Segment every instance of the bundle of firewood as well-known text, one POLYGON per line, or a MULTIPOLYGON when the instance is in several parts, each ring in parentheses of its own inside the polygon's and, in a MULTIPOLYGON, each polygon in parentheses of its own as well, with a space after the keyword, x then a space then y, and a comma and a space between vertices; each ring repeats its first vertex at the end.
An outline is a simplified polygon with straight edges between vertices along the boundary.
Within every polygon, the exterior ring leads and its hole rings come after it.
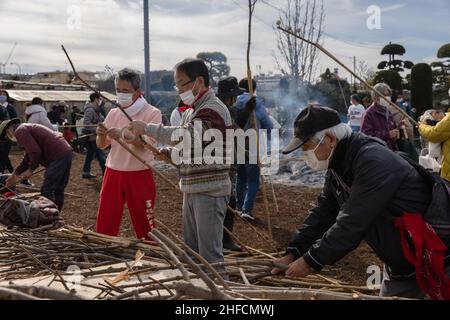
POLYGON ((210 264, 192 250, 166 226, 159 222, 159 228, 152 231, 151 236, 158 245, 148 241, 128 239, 107 236, 79 228, 67 226, 61 229, 48 231, 16 229, 10 230, 0 229, 0 299, 112 299, 116 300, 131 299, 156 299, 161 300, 196 299, 302 299, 335 299, 339 300, 356 299, 379 299, 374 291, 364 287, 346 285, 334 280, 318 275, 313 275, 300 279, 295 279, 270 275, 272 267, 287 268, 276 264, 269 254, 253 248, 254 253, 238 253, 226 255, 225 262, 210 264), (80 269, 79 288, 74 290, 70 282, 71 273, 66 271, 74 266, 80 269), (226 267, 227 277, 216 271, 216 267, 226 267), (35 284, 15 284, 31 278, 35 284), (81 288, 92 290, 92 295, 83 295, 81 288), (35 283, 48 279, 47 286, 40 286, 35 283), (2 285, 1 280, 8 280, 8 285, 2 285))

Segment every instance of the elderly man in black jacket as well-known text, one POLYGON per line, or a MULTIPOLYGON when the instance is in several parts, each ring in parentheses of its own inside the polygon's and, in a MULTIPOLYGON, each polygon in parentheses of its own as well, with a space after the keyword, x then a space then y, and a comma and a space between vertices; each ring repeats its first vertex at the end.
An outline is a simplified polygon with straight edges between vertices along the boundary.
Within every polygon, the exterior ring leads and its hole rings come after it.
MULTIPOLYGON (((298 230, 284 257, 276 262, 290 266, 285 275, 303 277, 315 271, 319 273, 324 266, 334 264, 358 247, 362 240, 366 241, 386 266, 380 295, 422 298, 424 294, 417 285, 414 266, 406 260, 402 248, 400 232, 395 225, 395 218, 407 213, 425 213, 431 201, 431 188, 415 168, 400 155, 389 150, 381 140, 352 132, 349 126, 341 123, 337 112, 326 107, 311 106, 302 111, 295 121, 295 137, 282 153, 287 154, 302 147, 304 160, 314 170, 327 170, 325 186, 314 207, 298 230)), ((283 271, 275 268, 271 273, 278 274, 283 271)))

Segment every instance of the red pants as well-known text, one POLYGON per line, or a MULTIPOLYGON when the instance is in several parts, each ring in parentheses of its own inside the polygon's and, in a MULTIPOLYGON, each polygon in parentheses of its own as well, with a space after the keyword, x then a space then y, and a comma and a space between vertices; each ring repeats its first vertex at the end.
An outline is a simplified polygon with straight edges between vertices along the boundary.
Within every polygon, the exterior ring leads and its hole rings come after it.
POLYGON ((151 170, 132 172, 117 171, 107 168, 103 181, 103 184, 100 196, 100 202, 96 229, 98 233, 113 236, 118 236, 123 215, 124 205, 126 201, 130 214, 136 236, 140 239, 144 238, 149 240, 148 234, 154 226, 153 215, 154 205, 156 194, 156 187, 151 170))

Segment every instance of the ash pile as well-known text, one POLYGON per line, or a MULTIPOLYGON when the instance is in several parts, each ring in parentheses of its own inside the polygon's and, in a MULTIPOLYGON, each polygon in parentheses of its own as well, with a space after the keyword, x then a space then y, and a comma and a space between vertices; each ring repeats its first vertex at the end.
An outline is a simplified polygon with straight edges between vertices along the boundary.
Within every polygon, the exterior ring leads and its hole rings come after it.
POLYGON ((280 159, 280 162, 278 172, 270 177, 271 181, 277 184, 314 188, 322 188, 325 182, 325 171, 317 172, 308 167, 304 161, 299 159, 284 161, 290 159, 280 159))

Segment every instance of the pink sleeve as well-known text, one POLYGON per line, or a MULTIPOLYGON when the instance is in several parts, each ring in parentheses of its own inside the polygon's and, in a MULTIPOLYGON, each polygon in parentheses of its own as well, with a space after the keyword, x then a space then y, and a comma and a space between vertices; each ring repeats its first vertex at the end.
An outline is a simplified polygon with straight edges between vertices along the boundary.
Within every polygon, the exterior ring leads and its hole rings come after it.
MULTIPOLYGON (((152 106, 151 109, 145 117, 145 121, 148 125, 149 123, 156 124, 161 124, 162 122, 162 115, 160 110, 152 106)), ((146 135, 145 140, 152 145, 156 145, 157 143, 158 142, 154 139, 147 136, 146 135)))
MULTIPOLYGON (((103 123, 107 129, 111 129, 113 126, 113 124, 111 124, 115 121, 111 119, 113 118, 115 113, 114 110, 111 110, 108 114, 106 118, 103 123)), ((112 142, 110 137, 108 135, 107 137, 107 141, 110 146, 112 142)))
POLYGON ((105 120, 104 119, 104 124, 106 127, 106 128, 110 129, 111 127, 112 118, 114 113, 114 110, 111 110, 108 114, 105 120))

